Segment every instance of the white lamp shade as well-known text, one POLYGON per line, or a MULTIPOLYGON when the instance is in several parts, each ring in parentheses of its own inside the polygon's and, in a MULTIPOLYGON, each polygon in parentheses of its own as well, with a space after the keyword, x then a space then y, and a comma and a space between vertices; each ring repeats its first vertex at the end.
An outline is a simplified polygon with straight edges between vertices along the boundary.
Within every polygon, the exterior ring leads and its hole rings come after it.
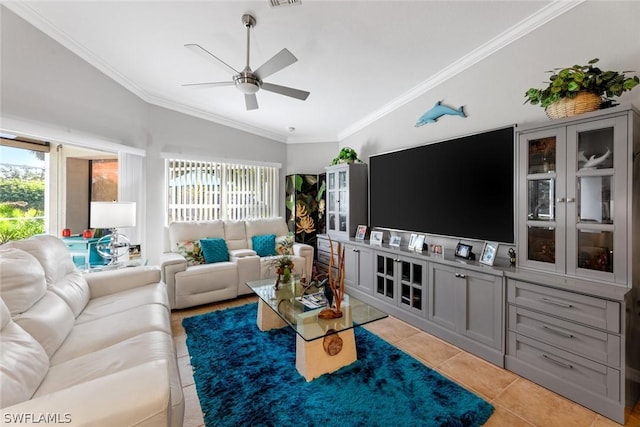
POLYGON ((136 224, 136 202, 91 202, 91 215, 90 228, 107 228, 134 227, 136 224))

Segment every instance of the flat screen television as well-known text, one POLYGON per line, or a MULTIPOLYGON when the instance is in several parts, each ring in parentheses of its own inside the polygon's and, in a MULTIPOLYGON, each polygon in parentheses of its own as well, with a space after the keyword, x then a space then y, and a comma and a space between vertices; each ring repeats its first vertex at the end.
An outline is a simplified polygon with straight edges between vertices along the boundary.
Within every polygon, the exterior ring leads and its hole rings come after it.
POLYGON ((369 226, 404 231, 439 235, 462 239, 483 240, 514 244, 514 183, 515 153, 514 125, 486 132, 382 154, 369 156, 369 226))

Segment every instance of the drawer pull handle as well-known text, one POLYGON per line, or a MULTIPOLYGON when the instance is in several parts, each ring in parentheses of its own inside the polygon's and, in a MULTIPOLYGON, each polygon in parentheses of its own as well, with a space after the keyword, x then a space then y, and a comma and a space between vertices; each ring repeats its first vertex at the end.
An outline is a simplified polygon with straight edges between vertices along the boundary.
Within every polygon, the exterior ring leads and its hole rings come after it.
POLYGON ((558 301, 544 297, 541 299, 543 300, 541 301, 560 306, 567 308, 573 308, 573 305, 571 304, 559 301, 558 301))
POLYGON ((462 273, 455 273, 455 277, 460 278, 466 278, 466 275, 462 273))
POLYGON ((562 367, 569 369, 573 369, 573 366, 570 364, 565 363, 561 361, 559 361, 545 354, 542 354, 542 357, 549 361, 550 361, 562 367))
POLYGON ((544 325, 541 327, 544 329, 550 330, 549 331, 559 335, 563 336, 567 338, 571 338, 575 337, 571 334, 554 328, 544 325))

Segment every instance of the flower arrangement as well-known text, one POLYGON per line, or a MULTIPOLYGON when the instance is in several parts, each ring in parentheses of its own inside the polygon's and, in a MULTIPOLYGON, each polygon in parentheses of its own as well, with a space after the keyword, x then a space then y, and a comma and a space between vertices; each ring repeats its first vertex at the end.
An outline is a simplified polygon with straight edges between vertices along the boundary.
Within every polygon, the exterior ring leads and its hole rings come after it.
POLYGON ((285 283, 289 281, 291 277, 291 273, 294 268, 294 264, 291 258, 285 255, 273 259, 272 266, 275 267, 277 276, 275 286, 277 290, 282 279, 285 283))

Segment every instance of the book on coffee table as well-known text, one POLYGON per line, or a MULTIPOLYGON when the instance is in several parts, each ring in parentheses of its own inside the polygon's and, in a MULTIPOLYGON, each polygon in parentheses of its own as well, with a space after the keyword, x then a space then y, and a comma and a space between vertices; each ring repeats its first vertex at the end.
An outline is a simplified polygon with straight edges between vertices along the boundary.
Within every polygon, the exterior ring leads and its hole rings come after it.
POLYGON ((322 308, 326 307, 327 303, 326 297, 324 296, 323 292, 318 292, 310 294, 306 294, 300 297, 296 297, 296 300, 300 301, 304 305, 309 308, 315 309, 316 308, 322 308))

